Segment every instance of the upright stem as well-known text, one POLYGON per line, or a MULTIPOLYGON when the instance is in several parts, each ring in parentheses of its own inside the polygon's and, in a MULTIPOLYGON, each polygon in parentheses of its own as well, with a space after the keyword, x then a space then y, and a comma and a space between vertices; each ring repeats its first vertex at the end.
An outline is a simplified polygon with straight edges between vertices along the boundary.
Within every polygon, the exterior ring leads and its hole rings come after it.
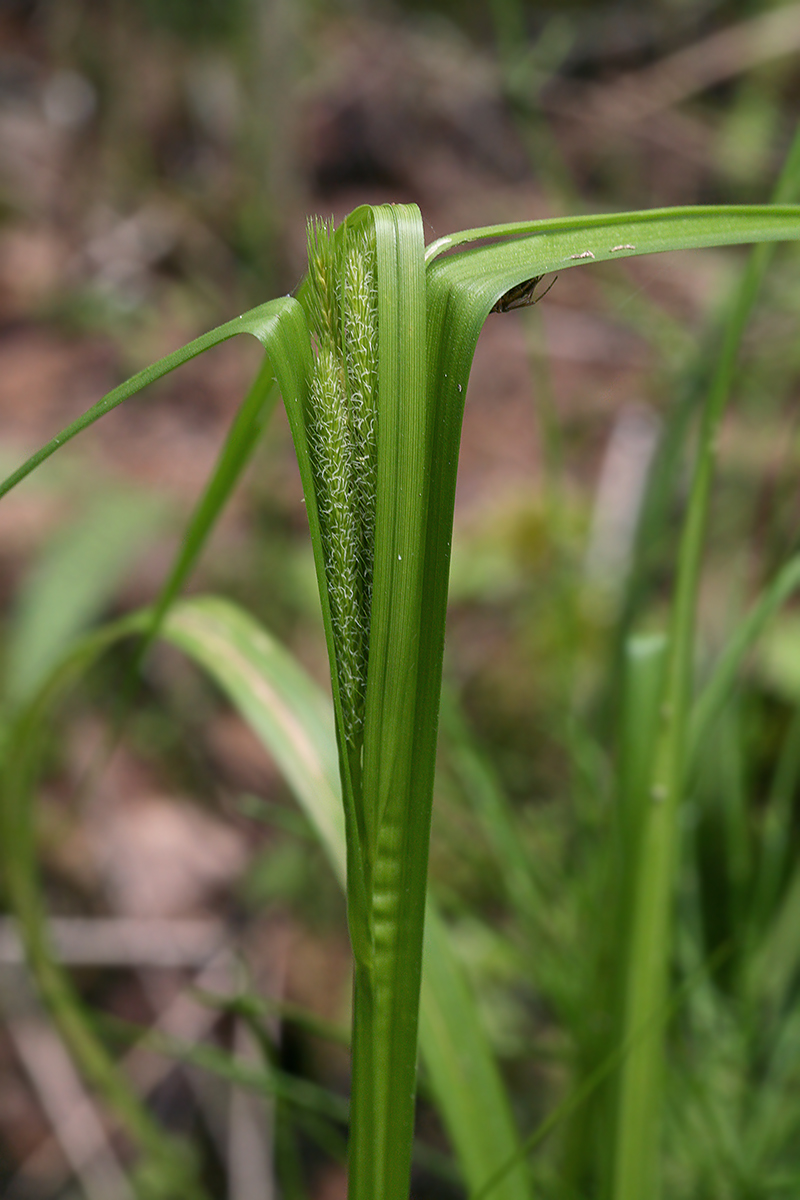
POLYGON ((328 649, 333 682, 348 831, 348 911, 355 961, 349 1196, 354 1200, 407 1200, 415 1107, 418 1018, 435 739, 424 754, 414 754, 420 703, 438 708, 439 678, 419 689, 421 629, 427 619, 423 597, 431 423, 426 392, 426 331, 424 245, 419 211, 411 206, 385 206, 357 215, 338 231, 314 224, 309 235, 309 283, 302 296, 317 343, 317 360, 310 390, 308 435, 324 562, 321 589, 329 606, 328 649))

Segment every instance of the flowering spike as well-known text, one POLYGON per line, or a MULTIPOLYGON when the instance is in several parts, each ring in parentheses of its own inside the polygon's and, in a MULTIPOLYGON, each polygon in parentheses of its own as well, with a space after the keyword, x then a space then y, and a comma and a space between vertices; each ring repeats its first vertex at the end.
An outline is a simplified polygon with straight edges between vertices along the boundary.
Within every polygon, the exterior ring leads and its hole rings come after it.
POLYGON ((309 443, 317 493, 321 532, 346 740, 355 747, 363 728, 369 637, 374 545, 377 460, 377 274, 374 241, 366 232, 349 233, 335 240, 332 229, 326 222, 308 223, 309 285, 307 307, 317 349, 309 405, 309 443))

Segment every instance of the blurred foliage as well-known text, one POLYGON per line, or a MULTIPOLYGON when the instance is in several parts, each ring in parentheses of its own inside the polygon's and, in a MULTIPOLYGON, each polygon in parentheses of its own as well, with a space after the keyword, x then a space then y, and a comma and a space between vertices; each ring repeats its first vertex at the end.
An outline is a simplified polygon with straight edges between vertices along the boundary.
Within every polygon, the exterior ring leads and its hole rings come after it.
POLYGON ((166 31, 192 42, 203 42, 231 36, 239 31, 243 22, 246 6, 253 0, 142 0, 137 5, 129 1, 128 6, 135 13, 139 8, 153 29, 166 31))

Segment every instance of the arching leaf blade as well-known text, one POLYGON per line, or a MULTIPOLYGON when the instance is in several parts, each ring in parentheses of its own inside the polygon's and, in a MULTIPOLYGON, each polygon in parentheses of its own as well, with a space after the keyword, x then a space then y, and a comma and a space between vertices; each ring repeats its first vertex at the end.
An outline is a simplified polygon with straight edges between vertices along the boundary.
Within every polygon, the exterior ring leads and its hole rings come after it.
POLYGON ((210 478, 192 514, 178 552, 152 609, 151 624, 143 640, 138 657, 140 662, 155 638, 167 612, 176 599, 200 556, 232 492, 248 463, 272 412, 279 390, 288 413, 305 407, 311 368, 310 339, 302 308, 298 302, 289 297, 272 303, 277 306, 267 314, 268 304, 255 311, 249 330, 260 340, 266 352, 258 373, 236 415, 210 478))
POLYGON ((152 364, 112 390, 77 419, 65 427, 0 484, 0 499, 67 442, 124 401, 186 362, 213 347, 241 333, 248 333, 256 337, 266 346, 271 339, 277 322, 298 303, 292 297, 284 297, 268 302, 214 329, 152 364))
MULTIPOLYGON (((531 236, 547 239, 564 237, 571 253, 584 253, 588 248, 595 258, 613 257, 754 241, 786 240, 786 233, 769 233, 786 219, 796 219, 798 206, 793 203, 776 203, 768 205, 675 206, 619 213, 567 216, 493 225, 458 232, 438 239, 426 248, 426 263, 431 264, 447 252, 477 242, 496 239, 491 247, 523 240, 531 236), (762 232, 741 234, 742 226, 762 232)), ((776 197, 778 201, 790 200, 785 193, 776 197)))

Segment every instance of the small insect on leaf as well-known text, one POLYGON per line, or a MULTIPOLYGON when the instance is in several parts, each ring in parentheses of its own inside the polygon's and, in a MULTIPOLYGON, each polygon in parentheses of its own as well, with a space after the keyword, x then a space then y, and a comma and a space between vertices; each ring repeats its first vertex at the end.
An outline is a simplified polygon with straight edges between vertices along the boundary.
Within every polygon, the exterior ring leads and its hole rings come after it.
POLYGON ((539 275, 525 281, 513 287, 503 294, 490 311, 504 313, 516 309, 533 305, 545 297, 555 283, 557 275, 539 297, 534 295, 535 291, 543 276, 539 275))

